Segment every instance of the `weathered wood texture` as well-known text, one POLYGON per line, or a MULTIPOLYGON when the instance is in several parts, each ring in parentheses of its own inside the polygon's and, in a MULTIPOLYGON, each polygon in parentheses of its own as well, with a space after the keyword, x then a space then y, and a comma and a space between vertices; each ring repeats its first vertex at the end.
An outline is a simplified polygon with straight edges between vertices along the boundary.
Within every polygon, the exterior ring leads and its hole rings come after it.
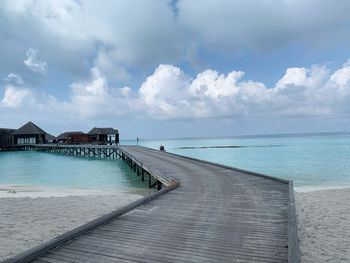
POLYGON ((98 227, 62 246, 52 250, 33 262, 170 262, 289 262, 299 262, 298 251, 288 248, 288 244, 297 245, 297 240, 293 242, 287 239, 290 234, 294 236, 295 216, 289 203, 294 198, 290 194, 290 186, 288 181, 276 180, 240 170, 183 157, 137 146, 118 146, 119 150, 131 157, 139 164, 146 164, 154 172, 170 180, 177 180, 181 185, 176 189, 161 196, 151 202, 144 204, 108 223, 98 227))

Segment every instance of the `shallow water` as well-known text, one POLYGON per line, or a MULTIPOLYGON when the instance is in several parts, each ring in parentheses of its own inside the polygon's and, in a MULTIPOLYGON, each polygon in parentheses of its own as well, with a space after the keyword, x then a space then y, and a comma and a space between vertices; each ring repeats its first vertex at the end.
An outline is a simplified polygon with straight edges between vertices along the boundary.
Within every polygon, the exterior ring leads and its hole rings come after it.
MULTIPOLYGON (((236 167, 266 174, 289 180, 293 180, 296 187, 350 185, 350 135, 336 135, 332 134, 325 136, 278 136, 231 138, 192 139, 152 140, 141 140, 140 145, 157 149, 163 145, 167 151, 236 167), (214 148, 218 146, 233 147, 235 148, 214 148), (208 148, 196 148, 198 147, 210 147, 208 148), (191 147, 185 149, 181 147, 191 147)), ((0 185, 29 185, 104 188, 136 189, 147 188, 147 183, 142 181, 122 160, 109 160, 69 156, 39 152, 0 152, 0 185)), ((122 141, 121 145, 136 144, 136 140, 131 141, 122 141)))
MULTIPOLYGON (((324 186, 333 185, 350 184, 350 135, 346 134, 338 135, 330 134, 321 136, 300 135, 286 136, 264 136, 232 138, 192 139, 162 140, 144 140, 139 143, 144 146, 159 149, 159 145, 164 145, 167 151, 179 154, 215 162, 278 177, 284 179, 293 180, 296 187, 313 186, 324 186), (205 146, 244 146, 240 148, 199 148, 181 149, 181 147, 202 147, 205 146)), ((122 141, 121 144, 135 144, 135 141, 122 141)))
POLYGON ((19 152, 0 152, 0 185, 26 185, 49 186, 88 187, 86 188, 108 188, 131 189, 139 189, 148 187, 147 182, 142 182, 138 176, 121 160, 110 160, 61 155, 52 153, 25 151, 19 152))

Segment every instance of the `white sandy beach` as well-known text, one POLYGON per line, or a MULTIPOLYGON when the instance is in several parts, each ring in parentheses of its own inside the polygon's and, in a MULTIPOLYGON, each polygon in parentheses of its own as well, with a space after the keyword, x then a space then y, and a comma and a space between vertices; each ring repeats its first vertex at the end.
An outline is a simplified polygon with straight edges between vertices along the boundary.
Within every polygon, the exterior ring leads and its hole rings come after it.
POLYGON ((295 193, 298 230, 299 241, 301 258, 301 262, 315 262, 319 263, 324 262, 350 262, 350 188, 339 187, 339 188, 312 191, 308 192, 299 192, 295 193))
POLYGON ((40 187, 0 186, 0 262, 19 253, 36 246, 80 225, 121 207, 143 197, 148 194, 149 190, 142 190, 128 191, 112 189, 107 190, 93 189, 62 188, 56 187, 40 187))

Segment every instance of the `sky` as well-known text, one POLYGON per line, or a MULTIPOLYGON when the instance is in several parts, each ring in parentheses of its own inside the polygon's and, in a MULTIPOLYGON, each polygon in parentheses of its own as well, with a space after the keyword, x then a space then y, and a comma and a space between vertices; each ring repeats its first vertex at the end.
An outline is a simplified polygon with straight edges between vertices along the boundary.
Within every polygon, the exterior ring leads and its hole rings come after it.
POLYGON ((350 126, 350 0, 240 0, 170 0, 106 0, 102 1, 84 0, 1 0, 0 5, 0 128, 18 128, 28 121, 32 121, 49 133, 57 135, 65 131, 88 131, 93 127, 113 127, 119 130, 121 139, 142 138, 168 138, 319 132, 349 132, 350 126))

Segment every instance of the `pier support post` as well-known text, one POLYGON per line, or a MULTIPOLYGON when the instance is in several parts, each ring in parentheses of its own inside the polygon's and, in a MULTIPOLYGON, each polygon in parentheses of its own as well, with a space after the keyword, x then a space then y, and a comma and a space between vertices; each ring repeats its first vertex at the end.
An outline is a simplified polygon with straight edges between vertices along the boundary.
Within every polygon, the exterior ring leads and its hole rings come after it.
POLYGON ((162 184, 159 180, 156 180, 157 186, 157 190, 161 190, 162 184))
POLYGON ((149 188, 151 188, 151 176, 148 172, 148 180, 149 188))
POLYGON ((142 168, 141 175, 141 179, 144 183, 144 175, 145 171, 142 167, 141 170, 142 168))
POLYGON ((156 186, 157 186, 157 190, 160 190, 161 188, 161 182, 158 180, 156 178, 154 183, 150 185, 150 188, 152 188, 156 186))

